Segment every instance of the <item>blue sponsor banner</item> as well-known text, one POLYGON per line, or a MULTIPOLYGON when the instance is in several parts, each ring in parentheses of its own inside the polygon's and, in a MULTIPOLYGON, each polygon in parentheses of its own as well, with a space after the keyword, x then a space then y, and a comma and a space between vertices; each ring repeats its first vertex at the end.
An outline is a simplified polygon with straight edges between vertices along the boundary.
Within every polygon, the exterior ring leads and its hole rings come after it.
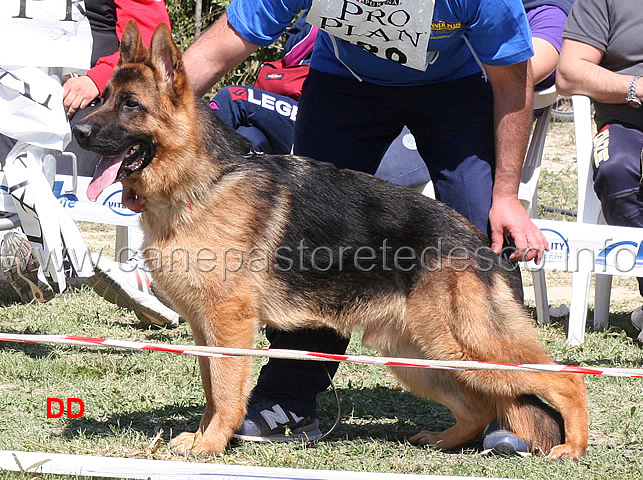
POLYGON ((540 269, 573 272, 587 272, 634 276, 643 276, 643 229, 623 227, 543 220, 537 219, 533 221, 540 228, 548 241, 549 251, 545 252, 542 262, 537 265, 533 262, 529 262, 523 265, 529 270, 536 270, 540 269))
POLYGON ((139 214, 133 212, 122 205, 121 200, 122 188, 120 183, 115 183, 103 191, 96 202, 90 201, 86 195, 87 187, 91 179, 87 177, 78 177, 75 187, 72 176, 62 175, 57 175, 53 190, 54 194, 61 204, 74 220, 87 221, 126 226, 138 226, 139 220, 139 214))

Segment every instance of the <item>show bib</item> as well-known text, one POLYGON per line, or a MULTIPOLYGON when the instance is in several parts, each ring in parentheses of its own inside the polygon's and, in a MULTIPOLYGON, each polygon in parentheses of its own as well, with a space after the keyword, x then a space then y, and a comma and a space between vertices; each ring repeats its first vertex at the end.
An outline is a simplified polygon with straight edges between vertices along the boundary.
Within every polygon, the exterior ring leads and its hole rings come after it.
POLYGON ((91 29, 86 14, 83 0, 0 0, 0 66, 11 66, 64 67, 82 70, 90 68, 92 45, 91 29))
POLYGON ((335 37, 340 38, 377 56, 423 72, 427 66, 427 52, 435 0, 313 0, 311 8, 307 16, 307 21, 335 37))

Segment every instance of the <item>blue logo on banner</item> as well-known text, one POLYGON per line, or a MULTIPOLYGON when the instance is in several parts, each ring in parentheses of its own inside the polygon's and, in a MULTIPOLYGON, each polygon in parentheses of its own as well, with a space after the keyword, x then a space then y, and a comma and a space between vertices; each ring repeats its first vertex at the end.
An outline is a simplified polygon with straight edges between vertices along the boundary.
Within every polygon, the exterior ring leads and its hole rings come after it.
POLYGON ((567 239, 559 232, 552 229, 544 228, 541 230, 547 239, 549 248, 549 252, 545 252, 546 258, 549 261, 567 261, 569 257, 569 245, 567 239), (548 232, 557 238, 551 239, 552 235, 548 235, 548 232))
POLYGON ((62 190, 64 182, 62 181, 55 181, 53 188, 53 193, 56 198, 59 199, 60 204, 65 208, 74 208, 78 200, 77 195, 69 193, 65 194, 62 194, 62 190))
POLYGON ((67 194, 62 194, 62 190, 64 183, 63 181, 55 181, 54 184, 53 189, 53 193, 56 198, 61 199, 65 199, 68 201, 78 201, 78 197, 74 194, 69 193, 67 194))
POLYGON ((120 195, 122 192, 122 190, 118 190, 109 195, 103 203, 103 205, 108 207, 110 210, 116 214, 127 217, 137 215, 137 213, 131 211, 122 205, 123 204, 119 201, 110 200, 116 195, 120 195))
MULTIPOLYGON (((607 266, 607 259, 611 252, 617 251, 615 254, 616 256, 621 247, 630 246, 635 248, 633 249, 638 249, 637 252, 634 264, 631 268, 643 266, 643 243, 640 244, 636 242, 632 241, 621 241, 609 245, 605 248, 599 252, 596 260, 596 264, 600 266, 607 266)), ((629 251, 633 254, 632 250, 628 249, 626 250, 629 251)))
MULTIPOLYGON (((120 201, 113 200, 112 197, 120 195, 122 191, 121 189, 110 194, 103 203, 103 205, 110 209, 114 213, 121 216, 128 217, 137 215, 137 213, 131 211, 122 205, 120 201)), ((67 194, 62 194, 62 190, 64 183, 63 181, 55 181, 53 189, 54 196, 59 199, 62 205, 67 208, 74 208, 77 201, 79 201, 78 197, 74 194, 69 193, 67 194)))

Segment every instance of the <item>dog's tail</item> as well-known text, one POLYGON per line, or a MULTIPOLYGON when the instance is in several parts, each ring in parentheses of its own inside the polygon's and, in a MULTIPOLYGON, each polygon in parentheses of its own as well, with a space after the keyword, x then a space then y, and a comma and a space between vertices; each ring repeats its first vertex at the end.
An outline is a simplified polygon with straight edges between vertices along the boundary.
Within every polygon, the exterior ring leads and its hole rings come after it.
MULTIPOLYGON (((501 378, 509 382, 506 387, 519 395, 511 396, 507 400, 499 399, 496 405, 498 424, 529 442, 532 453, 542 453, 546 455, 556 446, 565 442, 565 423, 561 414, 557 409, 560 405, 555 408, 544 401, 538 396, 563 387, 567 380, 547 373, 523 373, 513 374, 503 373, 501 378)), ((497 284, 491 296, 499 314, 498 320, 502 325, 496 334, 504 339, 504 348, 500 348, 499 362, 527 364, 547 364, 552 363, 551 359, 546 355, 536 337, 522 306, 517 302, 513 302, 510 298, 514 296, 512 286, 509 282, 502 286, 497 284), (509 353, 508 348, 514 351, 509 353)))
MULTIPOLYGON (((515 364, 549 364, 553 363, 543 350, 523 306, 516 299, 511 284, 502 273, 495 275, 489 284, 471 281, 471 276, 460 274, 451 300, 455 302, 456 320, 451 323, 451 331, 465 351, 467 358, 496 363, 515 364)), ((561 408, 566 408, 568 413, 575 408, 576 404, 566 405, 563 400, 576 392, 583 395, 577 378, 569 378, 551 373, 489 371, 485 372, 465 372, 458 374, 474 390, 485 396, 499 424, 529 442, 534 452, 542 451, 547 454, 557 445, 565 442, 566 420, 565 412, 559 413, 561 408)))
POLYGON ((524 395, 511 400, 506 403, 497 405, 498 409, 498 422, 501 428, 507 429, 530 443, 531 452, 548 454, 554 446, 564 443, 565 439, 563 418, 559 412, 535 395, 524 395))

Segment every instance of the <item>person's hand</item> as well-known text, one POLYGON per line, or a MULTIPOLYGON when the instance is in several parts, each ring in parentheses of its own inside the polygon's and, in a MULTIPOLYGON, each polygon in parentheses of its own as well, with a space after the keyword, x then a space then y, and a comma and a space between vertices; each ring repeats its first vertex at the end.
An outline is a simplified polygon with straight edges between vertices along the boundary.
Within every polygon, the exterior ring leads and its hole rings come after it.
POLYGON ((539 228, 533 223, 517 198, 513 197, 498 198, 494 197, 489 216, 491 228, 491 248, 497 254, 501 253, 505 236, 512 238, 517 249, 509 258, 513 261, 527 261, 534 260, 539 264, 545 251, 549 250, 548 243, 539 228))
POLYGON ((79 110, 88 106, 92 101, 98 97, 99 91, 93 80, 86 76, 72 76, 63 83, 64 96, 63 101, 67 117, 70 118, 79 110))

